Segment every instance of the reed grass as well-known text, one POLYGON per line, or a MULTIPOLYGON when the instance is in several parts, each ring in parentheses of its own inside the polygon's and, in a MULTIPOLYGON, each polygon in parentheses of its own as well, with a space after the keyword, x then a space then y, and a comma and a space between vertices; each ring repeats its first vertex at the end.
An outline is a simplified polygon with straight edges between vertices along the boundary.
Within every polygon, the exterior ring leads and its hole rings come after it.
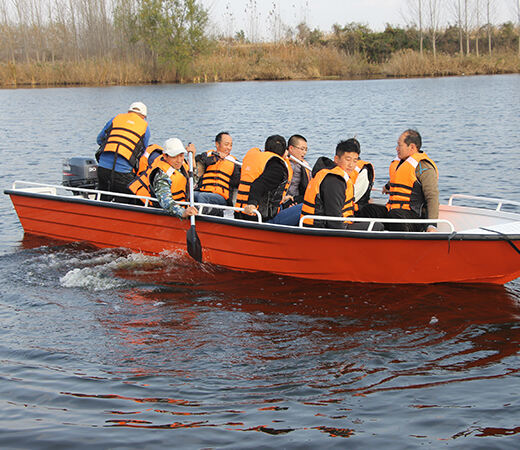
POLYGON ((395 53, 389 61, 381 65, 381 74, 387 77, 402 77, 451 76, 493 74, 516 73, 520 73, 520 57, 515 53, 499 53, 491 55, 484 55, 480 56, 472 55, 464 56, 456 55, 438 54, 434 58, 432 54, 426 53, 422 55, 409 49, 395 53))
POLYGON ((382 77, 413 77, 516 73, 520 73, 520 57, 515 52, 479 56, 471 55, 467 56, 439 54, 435 57, 428 53, 421 54, 411 50, 396 52, 387 62, 380 64, 369 63, 361 54, 348 55, 332 46, 308 46, 304 45, 263 43, 257 44, 220 43, 214 46, 209 53, 196 57, 181 78, 173 65, 153 69, 144 61, 103 59, 95 58, 77 61, 8 63, 0 64, 0 87, 95 85, 119 85, 180 82, 187 83, 252 80, 332 79, 352 79, 382 77))

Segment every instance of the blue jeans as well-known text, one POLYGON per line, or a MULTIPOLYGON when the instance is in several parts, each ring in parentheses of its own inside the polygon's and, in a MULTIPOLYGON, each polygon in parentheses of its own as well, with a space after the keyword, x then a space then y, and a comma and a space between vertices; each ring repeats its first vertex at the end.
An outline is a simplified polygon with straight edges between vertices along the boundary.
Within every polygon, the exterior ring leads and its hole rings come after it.
MULTIPOLYGON (((194 191, 194 201, 198 203, 216 204, 219 205, 227 206, 227 201, 221 195, 214 193, 208 192, 194 191)), ((224 210, 215 208, 209 209, 205 208, 206 213, 211 215, 215 215, 222 216, 224 210)))
POLYGON ((303 204, 301 203, 296 205, 292 206, 281 211, 272 219, 268 221, 268 223, 298 226, 301 214, 303 204))

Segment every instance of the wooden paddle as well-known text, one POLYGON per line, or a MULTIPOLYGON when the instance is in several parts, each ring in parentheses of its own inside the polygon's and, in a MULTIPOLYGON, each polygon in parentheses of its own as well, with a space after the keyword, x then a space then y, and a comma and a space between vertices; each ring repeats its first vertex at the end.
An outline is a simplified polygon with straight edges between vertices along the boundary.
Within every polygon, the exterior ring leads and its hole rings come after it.
MULTIPOLYGON (((202 248, 201 243, 196 231, 195 224, 195 217, 193 214, 190 218, 191 225, 187 232, 187 250, 189 255, 198 262, 202 262, 202 248)), ((193 153, 189 151, 189 202, 190 206, 194 206, 194 196, 193 189, 194 191, 193 172, 193 153)))

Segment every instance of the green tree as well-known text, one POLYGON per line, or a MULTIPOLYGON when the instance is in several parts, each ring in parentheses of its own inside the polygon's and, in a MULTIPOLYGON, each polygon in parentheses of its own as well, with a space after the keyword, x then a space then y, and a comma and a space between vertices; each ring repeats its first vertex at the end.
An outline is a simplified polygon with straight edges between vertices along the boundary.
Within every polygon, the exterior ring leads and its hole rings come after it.
POLYGON ((138 0, 135 12, 130 18, 127 10, 123 23, 134 25, 133 40, 137 42, 142 42, 148 51, 155 72, 158 68, 175 68, 177 81, 183 77, 194 57, 208 48, 209 41, 206 35, 206 28, 208 21, 208 12, 195 0, 138 0))

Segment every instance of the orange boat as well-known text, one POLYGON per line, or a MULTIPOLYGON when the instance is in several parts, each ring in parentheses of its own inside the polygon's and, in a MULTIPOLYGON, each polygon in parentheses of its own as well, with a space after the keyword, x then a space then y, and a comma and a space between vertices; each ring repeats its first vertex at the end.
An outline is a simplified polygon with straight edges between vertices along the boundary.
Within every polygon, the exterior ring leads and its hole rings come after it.
MULTIPOLYGON (((227 211, 222 218, 203 214, 204 206, 196 219, 196 229, 202 245, 204 262, 235 270, 250 271, 263 271, 299 278, 353 282, 384 283, 437 283, 442 282, 503 284, 520 277, 520 214, 503 210, 503 203, 519 207, 520 203, 496 199, 453 195, 447 205, 440 206, 440 218, 437 222, 439 233, 412 233, 322 229, 244 221, 226 217, 232 207, 221 207, 227 211), (466 201, 492 202, 495 209, 453 205, 453 200, 462 198, 466 201)), ((49 237, 64 241, 85 241, 102 248, 125 247, 137 252, 156 254, 163 252, 186 252, 186 234, 191 222, 169 216, 160 209, 147 206, 130 205, 99 200, 101 192, 96 190, 16 181, 12 188, 4 191, 11 199, 25 233, 49 237)), ((370 222, 375 219, 355 219, 370 222)))

